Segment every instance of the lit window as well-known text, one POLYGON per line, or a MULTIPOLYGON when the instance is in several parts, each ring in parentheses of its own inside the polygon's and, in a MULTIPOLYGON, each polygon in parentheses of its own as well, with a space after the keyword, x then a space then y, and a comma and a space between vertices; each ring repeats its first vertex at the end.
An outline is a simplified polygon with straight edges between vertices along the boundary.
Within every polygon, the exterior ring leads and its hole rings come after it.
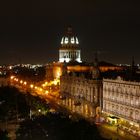
POLYGON ((71 39, 71 43, 74 44, 75 43, 74 38, 73 36, 71 39))
POLYGON ((76 44, 79 44, 78 38, 76 36, 76 44))
POLYGON ((62 45, 64 41, 63 42, 64 38, 62 38, 61 43, 62 45))
POLYGON ((69 38, 65 37, 65 44, 68 44, 68 39, 69 38))

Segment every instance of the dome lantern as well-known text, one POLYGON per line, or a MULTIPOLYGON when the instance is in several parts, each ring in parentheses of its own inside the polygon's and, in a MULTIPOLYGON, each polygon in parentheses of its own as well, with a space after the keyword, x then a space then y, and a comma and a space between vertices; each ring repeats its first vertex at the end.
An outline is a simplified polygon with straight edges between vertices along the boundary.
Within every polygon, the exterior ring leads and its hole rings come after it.
POLYGON ((78 45, 79 43, 78 38, 77 38, 75 34, 74 36, 74 34, 71 27, 68 27, 67 31, 63 37, 62 36, 61 43, 63 45, 68 44, 70 44, 68 45, 73 44, 71 45, 76 44, 78 45))

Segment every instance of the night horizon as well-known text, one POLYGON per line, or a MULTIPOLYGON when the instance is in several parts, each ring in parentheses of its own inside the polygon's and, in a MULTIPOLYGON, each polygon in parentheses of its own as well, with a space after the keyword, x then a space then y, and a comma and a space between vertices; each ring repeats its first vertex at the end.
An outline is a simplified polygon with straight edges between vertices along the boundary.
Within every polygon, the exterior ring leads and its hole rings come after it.
POLYGON ((86 2, 82 1, 72 1, 68 3, 61 1, 55 3, 51 2, 39 1, 41 2, 33 1, 35 2, 21 3, 22 2, 15 3, 10 2, 8 6, 5 2, 0 11, 1 22, 0 23, 0 64, 30 63, 42 63, 44 64, 49 62, 58 61, 58 52, 60 45, 61 39, 68 26, 71 25, 79 40, 80 45, 81 49, 81 53, 82 61, 86 61, 90 62, 94 61, 94 54, 97 50, 99 53, 98 57, 100 61, 105 61, 116 64, 122 63, 122 64, 126 63, 131 64, 133 55, 136 63, 140 63, 140 58, 139 54, 140 48, 139 36, 140 28, 139 29, 140 21, 139 17, 140 11, 138 5, 131 2, 127 1, 127 3, 123 2, 109 2, 99 1, 101 2, 89 1, 86 2))

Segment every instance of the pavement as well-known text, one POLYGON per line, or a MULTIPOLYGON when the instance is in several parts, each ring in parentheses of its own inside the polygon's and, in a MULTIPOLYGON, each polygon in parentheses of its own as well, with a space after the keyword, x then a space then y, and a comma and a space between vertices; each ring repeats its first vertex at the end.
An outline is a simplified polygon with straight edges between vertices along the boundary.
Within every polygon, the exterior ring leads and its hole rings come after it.
POLYGON ((99 130, 102 137, 113 140, 140 140, 140 138, 134 136, 119 129, 117 129, 117 126, 113 126, 109 124, 105 123, 104 123, 102 124, 101 124, 97 126, 99 130))
POLYGON ((0 129, 5 130, 9 131, 8 132, 8 136, 9 136, 11 140, 15 140, 16 138, 16 133, 15 135, 17 128, 18 130, 19 125, 16 120, 11 120, 13 121, 1 122, 0 123, 0 129))

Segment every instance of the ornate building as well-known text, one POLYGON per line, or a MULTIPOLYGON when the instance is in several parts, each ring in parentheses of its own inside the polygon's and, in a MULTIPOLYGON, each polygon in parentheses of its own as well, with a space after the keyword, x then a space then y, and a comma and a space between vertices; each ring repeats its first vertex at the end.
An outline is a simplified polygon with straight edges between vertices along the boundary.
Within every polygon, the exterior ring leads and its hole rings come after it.
POLYGON ((75 72, 67 73, 66 66, 64 62, 63 72, 61 77, 60 78, 60 92, 62 100, 62 102, 61 102, 65 107, 71 111, 79 114, 87 118, 95 118, 98 114, 99 116, 99 108, 102 107, 102 80, 97 76, 99 76, 97 70, 98 72, 98 69, 94 69, 91 73, 83 73, 75 72))
POLYGON ((72 31, 72 29, 70 26, 67 30, 66 34, 62 37, 60 49, 59 47, 59 62, 64 62, 64 61, 68 62, 73 61, 81 62, 81 51, 79 47, 79 43, 78 39, 72 31))
POLYGON ((136 132, 140 134, 140 83, 137 82, 123 81, 119 76, 118 79, 114 80, 108 79, 103 79, 103 112, 109 116, 115 116, 118 120, 120 122, 120 126, 123 122, 122 128, 127 129, 129 128, 129 131, 133 131, 133 133, 137 133, 136 132))
POLYGON ((60 78, 60 86, 61 104, 71 111, 79 114, 89 119, 92 118, 98 118, 99 115, 105 118, 107 122, 114 124, 119 128, 134 134, 138 136, 140 136, 140 83, 138 82, 126 81, 122 80, 119 76, 116 80, 110 79, 100 79, 100 72, 98 68, 97 63, 94 64, 96 65, 92 68, 90 74, 88 71, 87 73, 83 72, 72 72, 68 73, 66 67, 67 69, 66 63, 64 63, 63 68, 62 75, 60 78), (99 114, 101 113, 102 115, 99 114))

